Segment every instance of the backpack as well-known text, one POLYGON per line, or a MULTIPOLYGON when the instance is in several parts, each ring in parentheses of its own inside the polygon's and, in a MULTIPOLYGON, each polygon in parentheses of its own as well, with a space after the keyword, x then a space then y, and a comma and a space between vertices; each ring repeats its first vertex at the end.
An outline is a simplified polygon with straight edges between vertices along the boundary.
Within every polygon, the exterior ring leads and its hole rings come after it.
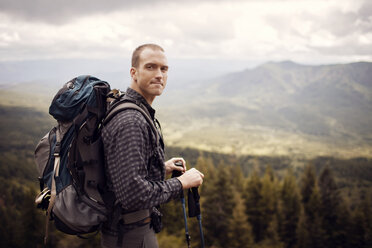
POLYGON ((158 134, 151 118, 147 110, 128 100, 117 90, 111 90, 109 83, 92 76, 82 76, 75 78, 64 84, 55 96, 48 111, 57 121, 57 125, 42 138, 35 149, 35 161, 39 172, 40 192, 35 200, 37 207, 46 210, 47 218, 45 241, 48 235, 49 221, 53 220, 57 229, 67 234, 80 235, 99 231, 102 224, 110 217, 115 205, 115 197, 107 182, 105 170, 105 163, 101 131, 102 127, 110 121, 115 114, 126 109, 135 109, 141 112, 148 122, 158 138, 158 134))

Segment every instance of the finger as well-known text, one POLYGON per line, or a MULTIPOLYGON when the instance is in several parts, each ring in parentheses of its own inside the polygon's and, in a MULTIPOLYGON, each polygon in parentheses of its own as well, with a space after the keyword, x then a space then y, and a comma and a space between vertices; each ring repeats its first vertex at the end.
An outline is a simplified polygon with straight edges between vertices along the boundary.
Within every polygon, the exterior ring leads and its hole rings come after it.
POLYGON ((178 157, 176 158, 172 158, 172 161, 173 163, 180 162, 182 163, 182 169, 183 167, 182 171, 186 171, 186 162, 182 157, 178 157))
POLYGON ((186 167, 186 161, 181 157, 177 158, 174 159, 178 162, 181 162, 184 168, 186 167))
POLYGON ((186 161, 182 158, 181 159, 183 164, 183 168, 185 172, 186 170, 186 161))
POLYGON ((180 161, 184 161, 182 157, 173 157, 171 160, 174 162, 180 161))
POLYGON ((175 170, 179 171, 184 172, 184 168, 179 166, 173 165, 172 166, 173 170, 175 170))

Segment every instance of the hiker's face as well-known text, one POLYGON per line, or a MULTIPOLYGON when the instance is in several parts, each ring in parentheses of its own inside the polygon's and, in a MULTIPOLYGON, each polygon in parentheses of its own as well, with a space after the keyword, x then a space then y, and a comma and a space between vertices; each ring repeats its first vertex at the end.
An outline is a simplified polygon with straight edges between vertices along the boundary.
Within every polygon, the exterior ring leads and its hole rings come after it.
POLYGON ((154 50, 150 48, 145 48, 140 55, 138 68, 132 67, 130 72, 132 79, 132 87, 137 91, 151 104, 155 97, 161 95, 166 85, 167 81, 168 66, 167 59, 163 51, 158 50, 154 50))

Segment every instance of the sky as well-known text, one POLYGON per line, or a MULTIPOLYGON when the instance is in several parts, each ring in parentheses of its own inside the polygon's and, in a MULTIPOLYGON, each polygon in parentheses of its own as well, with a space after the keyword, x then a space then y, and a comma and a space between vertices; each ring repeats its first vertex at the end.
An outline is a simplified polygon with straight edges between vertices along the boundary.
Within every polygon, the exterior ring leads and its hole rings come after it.
POLYGON ((366 0, 254 0, 181 0, 105 0, 0 0, 0 61, 16 61, 62 59, 96 59, 129 58, 135 47, 144 43, 156 43, 164 47, 169 58, 178 59, 194 59, 270 61, 292 60, 299 63, 312 64, 341 63, 360 61, 372 61, 372 0, 366 0))

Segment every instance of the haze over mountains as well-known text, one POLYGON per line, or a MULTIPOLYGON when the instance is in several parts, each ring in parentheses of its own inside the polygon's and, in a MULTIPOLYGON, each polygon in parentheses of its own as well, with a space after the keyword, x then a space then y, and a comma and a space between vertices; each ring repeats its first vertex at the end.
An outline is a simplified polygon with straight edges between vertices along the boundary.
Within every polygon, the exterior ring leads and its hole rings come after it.
MULTIPOLYGON (((162 122, 164 135, 169 145, 194 147, 208 150, 241 154, 318 156, 319 155, 331 155, 345 157, 372 156, 372 63, 364 62, 346 64, 311 66, 297 64, 289 61, 276 63, 270 62, 254 68, 228 74, 225 72, 237 67, 238 63, 225 67, 213 63, 207 71, 208 63, 200 67, 200 79, 197 74, 188 75, 188 71, 169 78, 169 86, 162 97, 158 98, 155 104, 159 118, 162 122)), ((45 110, 55 91, 63 82, 55 82, 47 72, 58 71, 55 66, 46 64, 37 78, 37 68, 30 69, 30 77, 20 76, 16 66, 2 63, 0 67, 1 72, 1 104, 16 105, 26 105, 45 110), (13 100, 16 95, 22 96, 19 101, 13 100)), ((120 62, 111 67, 111 71, 96 75, 109 82, 114 78, 125 78, 120 62)), ((79 71, 79 62, 70 65, 70 75, 85 74, 91 69, 83 66, 79 71)), ((55 77, 70 79, 63 70, 59 74, 54 72, 55 77)), ((99 71, 100 67, 98 63, 94 70, 99 71)), ((117 81, 112 84, 117 87, 117 81)))
POLYGON ((354 156, 371 156, 372 134, 372 63, 361 62, 349 64, 314 66, 306 66, 287 61, 279 63, 267 63, 255 68, 233 73, 201 83, 196 88, 183 92, 181 100, 174 99, 172 104, 168 103, 167 120, 172 118, 168 125, 172 126, 172 131, 167 132, 174 144, 195 144, 202 148, 208 148, 212 143, 214 149, 240 153, 269 154, 292 154, 354 156), (181 126, 186 127, 181 131, 175 132, 174 122, 181 126))

